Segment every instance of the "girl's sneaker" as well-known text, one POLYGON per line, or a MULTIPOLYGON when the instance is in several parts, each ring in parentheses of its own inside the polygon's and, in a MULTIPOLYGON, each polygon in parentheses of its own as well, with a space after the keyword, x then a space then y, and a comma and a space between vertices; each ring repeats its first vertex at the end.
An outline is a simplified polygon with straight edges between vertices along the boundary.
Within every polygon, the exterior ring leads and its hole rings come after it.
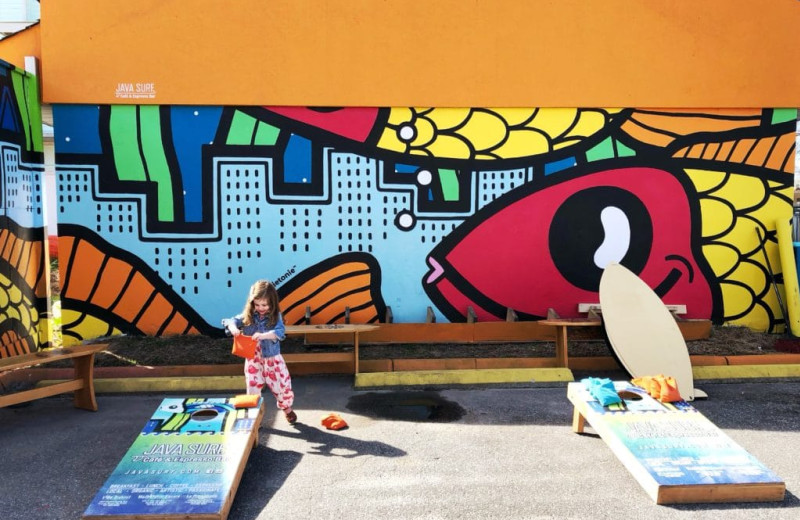
POLYGON ((285 417, 289 424, 295 424, 297 420, 297 416, 295 412, 293 411, 287 411, 289 412, 285 412, 285 417))

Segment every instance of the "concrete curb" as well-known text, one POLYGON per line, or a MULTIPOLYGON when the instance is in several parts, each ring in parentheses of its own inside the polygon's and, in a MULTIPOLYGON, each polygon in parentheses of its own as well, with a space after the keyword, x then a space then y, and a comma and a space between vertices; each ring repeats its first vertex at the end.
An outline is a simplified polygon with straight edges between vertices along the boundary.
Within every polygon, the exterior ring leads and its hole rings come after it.
POLYGON ((782 378, 800 377, 800 364, 787 364, 785 365, 736 365, 714 366, 705 366, 693 367, 693 375, 696 380, 727 379, 782 378))
POLYGON ((531 368, 529 369, 491 369, 469 370, 436 370, 360 373, 355 375, 355 388, 411 386, 467 385, 494 384, 525 384, 563 382, 570 382, 574 380, 571 370, 564 368, 531 368))
MULTIPOLYGON (((158 377, 138 377, 114 379, 95 379, 95 393, 123 393, 146 392, 181 392, 204 391, 233 391, 244 394, 246 387, 244 376, 202 376, 200 377, 178 377, 174 378, 158 377)), ((51 383, 43 381, 39 384, 51 383)))
MULTIPOLYGON (((565 368, 528 368, 522 369, 435 370, 421 371, 360 373, 354 377, 354 387, 359 389, 389 387, 483 385, 509 384, 514 385, 528 385, 546 383, 567 383, 575 380, 572 371, 565 368)), ((95 380, 95 391, 99 394, 108 393, 219 391, 245 393, 244 376, 223 376, 205 375, 194 377, 132 377, 95 380)), ((757 379, 775 379, 800 378, 800 364, 780 365, 725 365, 692 367, 695 381, 757 379)), ((61 380, 42 380, 36 386, 54 385, 61 380)))

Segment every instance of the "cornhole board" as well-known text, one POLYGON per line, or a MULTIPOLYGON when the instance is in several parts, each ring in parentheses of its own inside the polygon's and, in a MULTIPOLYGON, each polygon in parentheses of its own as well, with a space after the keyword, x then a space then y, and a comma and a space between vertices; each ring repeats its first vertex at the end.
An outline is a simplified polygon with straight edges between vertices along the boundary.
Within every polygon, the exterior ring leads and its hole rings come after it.
POLYGON ((790 221, 781 219, 776 222, 776 234, 785 294, 786 307, 788 316, 787 319, 791 334, 796 337, 800 336, 800 287, 798 283, 797 261, 795 257, 791 225, 790 221))
POLYGON ((754 502, 783 501, 786 483, 685 401, 663 404, 649 396, 647 392, 626 381, 614 382, 616 390, 624 397, 625 408, 618 405, 602 406, 580 382, 568 383, 568 398, 574 406, 573 431, 581 434, 587 421, 653 500, 658 504, 729 502, 754 502))
POLYGON ((610 345, 620 363, 633 378, 662 374, 673 377, 676 381, 682 398, 691 402, 695 396, 692 368, 687 346, 675 319, 655 292, 635 274, 620 264, 612 263, 605 268, 600 282, 599 293, 603 322, 610 345))
POLYGON ((258 431, 263 415, 263 399, 259 399, 258 406, 250 408, 234 408, 233 398, 210 398, 174 397, 164 399, 116 468, 105 482, 83 514, 82 519, 226 519, 252 447, 258 444, 258 431))

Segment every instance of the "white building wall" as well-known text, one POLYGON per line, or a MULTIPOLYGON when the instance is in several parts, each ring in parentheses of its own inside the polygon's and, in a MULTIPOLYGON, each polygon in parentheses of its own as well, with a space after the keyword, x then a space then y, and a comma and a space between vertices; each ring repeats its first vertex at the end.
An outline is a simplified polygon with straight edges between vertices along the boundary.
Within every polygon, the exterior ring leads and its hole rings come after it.
POLYGON ((0 0, 0 22, 14 22, 35 21, 39 19, 40 15, 40 7, 39 2, 32 0, 0 0))
POLYGON ((51 135, 49 139, 45 136, 44 143, 44 176, 43 195, 45 199, 44 210, 44 220, 47 230, 49 236, 57 236, 56 185, 54 144, 54 143, 51 135))

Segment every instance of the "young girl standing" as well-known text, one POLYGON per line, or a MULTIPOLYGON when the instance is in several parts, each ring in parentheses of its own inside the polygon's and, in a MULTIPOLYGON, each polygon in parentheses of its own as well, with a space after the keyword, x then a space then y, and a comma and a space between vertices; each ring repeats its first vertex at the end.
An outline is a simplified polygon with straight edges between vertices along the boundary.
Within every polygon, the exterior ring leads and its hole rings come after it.
POLYGON ((266 385, 276 399, 278 408, 284 411, 287 421, 293 425, 298 418, 292 408, 294 398, 289 371, 280 352, 280 342, 285 339, 285 327, 280 310, 277 290, 270 281, 260 280, 252 285, 242 313, 227 321, 226 326, 230 333, 234 335, 244 334, 258 341, 259 348, 256 349, 253 359, 246 359, 244 368, 248 394, 259 394, 266 385))

